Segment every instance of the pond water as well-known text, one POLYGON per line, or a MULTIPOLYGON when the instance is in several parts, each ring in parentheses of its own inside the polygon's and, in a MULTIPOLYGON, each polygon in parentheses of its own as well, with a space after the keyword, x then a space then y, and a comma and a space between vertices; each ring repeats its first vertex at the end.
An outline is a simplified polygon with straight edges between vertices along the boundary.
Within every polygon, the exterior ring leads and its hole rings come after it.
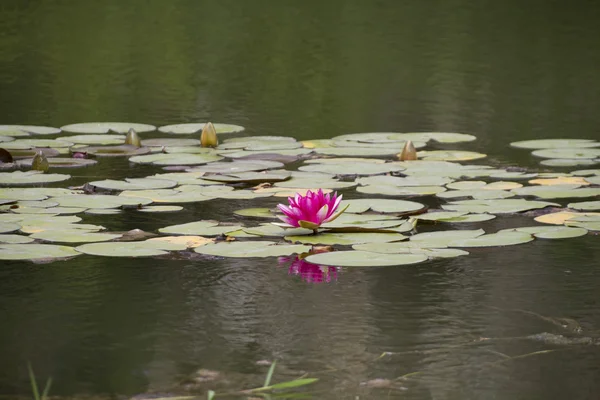
MULTIPOLYGON (((85 256, 48 264, 3 261, 0 270, 0 396, 30 395, 26 363, 31 362, 40 378, 52 376, 54 395, 128 396, 146 392, 185 393, 181 382, 199 368, 219 372, 193 388, 197 394, 212 388, 221 392, 260 386, 268 369, 258 361, 278 359, 274 382, 295 378, 307 372, 321 380, 309 389, 320 399, 406 398, 417 399, 594 399, 600 397, 600 348, 597 344, 599 335, 600 239, 594 234, 572 239, 534 242, 505 248, 472 249, 470 256, 400 267, 348 268, 337 271, 330 282, 308 283, 274 259, 120 259, 85 256)), ((7 0, 0 5, 0 123, 58 126, 84 121, 130 121, 158 125, 209 120, 246 126, 247 135, 283 135, 302 139, 329 138, 346 133, 436 131, 473 133, 478 139, 460 148, 488 154, 486 164, 540 169, 539 159, 507 145, 512 141, 543 138, 600 138, 599 2, 580 2, 577 6, 553 1, 377 1, 365 2, 182 1, 24 2, 7 0)), ((261 205, 264 201, 215 200, 185 206, 185 211, 167 216, 127 212, 119 216, 85 216, 85 222, 101 224, 114 231, 138 228, 151 231, 167 225, 210 218, 234 222, 233 210, 261 205)), ((77 176, 75 184, 100 179, 147 175, 152 168, 130 166, 126 161, 102 161, 98 167, 67 171, 77 176)), ((510 215, 480 225, 488 231, 526 224, 531 218, 510 215)), ((435 206, 431 198, 416 199, 435 206)), ((359 197, 353 190, 344 196, 359 197)))

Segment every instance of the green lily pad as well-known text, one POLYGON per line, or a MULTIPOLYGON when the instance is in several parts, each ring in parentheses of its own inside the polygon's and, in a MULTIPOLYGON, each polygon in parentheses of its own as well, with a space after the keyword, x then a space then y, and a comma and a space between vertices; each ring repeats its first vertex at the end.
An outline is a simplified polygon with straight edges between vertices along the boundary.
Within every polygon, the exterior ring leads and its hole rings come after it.
POLYGON ((242 229, 242 225, 220 225, 218 221, 203 220, 205 221, 199 221, 182 224, 167 226, 158 230, 160 233, 178 235, 188 235, 211 236, 216 236, 237 230, 242 229))
POLYGON ((575 217, 565 221, 565 225, 569 227, 577 227, 585 229, 592 231, 600 231, 600 218, 595 218, 575 217))
POLYGON ((314 152, 320 154, 342 157, 363 156, 378 157, 392 156, 398 153, 402 150, 402 147, 369 147, 364 145, 360 147, 331 147, 317 148, 313 149, 314 152))
POLYGON ((88 123, 81 123, 66 125, 60 128, 64 131, 85 134, 100 134, 114 132, 125 134, 131 129, 135 130, 137 133, 155 131, 156 127, 152 125, 126 122, 92 122, 88 123))
POLYGON ((0 222, 0 234, 9 233, 18 231, 21 227, 20 225, 14 223, 8 222, 0 222))
POLYGON ((592 159, 600 157, 600 149, 572 148, 554 148, 550 149, 543 149, 532 152, 532 155, 536 157, 552 159, 592 159))
POLYGON ((88 135, 82 135, 66 136, 57 138, 57 140, 62 140, 68 142, 77 144, 98 145, 120 145, 125 143, 125 137, 120 134, 90 134, 88 135))
MULTIPOLYGON (((47 158, 47 160, 50 168, 73 168, 86 167, 91 166, 97 164, 97 160, 60 157, 47 158)), ((33 159, 19 160, 17 164, 21 167, 31 168, 32 163, 33 159)))
POLYGON ((84 213, 90 215, 111 215, 120 214, 123 212, 119 209, 103 209, 93 208, 85 211, 84 213))
POLYGON ((344 189, 356 186, 358 184, 354 182, 341 181, 334 179, 331 175, 326 178, 319 178, 315 179, 307 178, 293 178, 286 181, 277 182, 274 186, 280 188, 315 188, 330 189, 335 190, 344 189))
POLYGON ((298 168, 301 171, 326 173, 336 175, 374 175, 403 170, 405 168, 389 163, 380 164, 370 163, 359 162, 355 163, 325 164, 314 164, 304 165, 298 168))
POLYGON ((240 216, 258 218, 276 218, 269 208, 245 208, 247 209, 242 209, 234 211, 233 213, 240 216))
POLYGON ((336 244, 341 245, 351 245, 361 243, 386 242, 390 242, 406 240, 407 237, 399 233, 381 233, 359 232, 357 233, 322 233, 315 235, 307 235, 285 236, 285 240, 295 243, 297 242, 305 244, 313 244, 332 245, 336 244))
POLYGON ((479 159, 487 157, 487 155, 480 153, 468 151, 448 150, 436 150, 432 151, 419 151, 417 154, 419 158, 426 161, 466 161, 479 159))
POLYGON ((206 196, 199 192, 183 192, 171 189, 158 189, 154 190, 146 190, 124 191, 120 193, 118 197, 125 197, 144 198, 155 203, 190 203, 210 200, 216 198, 214 197, 206 196))
POLYGON ((270 223, 265 223, 258 226, 243 228, 243 232, 252 235, 256 236, 273 237, 282 237, 290 235, 309 235, 313 234, 313 231, 309 229, 299 228, 285 228, 281 226, 270 223))
POLYGON ((600 163, 600 158, 594 159, 587 159, 583 158, 577 159, 562 159, 558 158, 556 159, 546 159, 541 161, 540 164, 542 165, 556 167, 562 167, 585 166, 589 166, 594 165, 600 163))
POLYGON ((476 230, 450 230, 420 233, 410 237, 410 241, 414 243, 417 242, 419 246, 429 248, 439 248, 448 247, 451 242, 476 238, 485 234, 484 229, 478 229, 476 230))
POLYGON ((533 201, 521 199, 499 199, 495 200, 469 200, 455 201, 441 206, 445 210, 475 213, 488 213, 492 214, 509 213, 517 213, 530 210, 544 208, 549 206, 560 207, 560 205, 556 203, 545 202, 541 201, 533 201))
POLYGON ((514 172, 504 171, 502 172, 496 172, 488 176, 492 177, 490 178, 501 179, 524 180, 531 179, 536 177, 539 175, 536 173, 514 172))
POLYGON ((203 179, 213 181, 228 183, 240 183, 257 184, 267 182, 277 182, 284 181, 290 178, 292 172, 283 170, 273 170, 275 171, 251 172, 245 172, 234 174, 207 174, 203 176, 203 179))
POLYGON ((583 211, 589 211, 600 210, 600 200, 596 201, 579 202, 569 203, 566 207, 573 209, 583 211))
POLYGON ((34 138, 30 139, 28 138, 26 139, 19 139, 9 142, 3 143, 2 147, 9 150, 14 149, 30 149, 35 147, 44 148, 53 148, 57 149, 62 148, 67 148, 73 146, 74 144, 73 142, 69 142, 65 140, 51 139, 40 139, 34 138))
POLYGON ((207 245, 195 248, 195 252, 208 255, 226 257, 242 258, 261 257, 287 256, 296 253, 298 254, 310 251, 311 246, 299 245, 279 244, 268 241, 235 241, 233 242, 221 242, 207 245))
POLYGON ((571 175, 576 176, 585 176, 583 177, 590 176, 600 176, 600 169, 588 169, 584 170, 578 170, 571 172, 571 175))
POLYGON ((154 213, 173 212, 177 212, 183 210, 183 207, 179 206, 171 205, 163 205, 161 206, 146 206, 142 208, 141 208, 137 210, 141 212, 154 213))
POLYGON ((164 166, 173 165, 197 165, 222 160, 222 157, 211 154, 185 154, 183 153, 175 154, 157 153, 131 157, 129 161, 134 163, 160 165, 164 166))
POLYGON ((200 140, 196 139, 167 138, 155 138, 153 139, 146 139, 141 142, 142 146, 147 147, 164 147, 187 146, 200 146, 200 140))
POLYGON ((266 159, 274 161, 279 160, 279 158, 290 159, 286 163, 291 161, 291 159, 297 159, 312 152, 312 150, 303 148, 298 148, 296 149, 290 149, 276 150, 272 149, 268 150, 256 150, 252 151, 248 150, 223 150, 217 149, 217 153, 228 158, 239 159, 239 158, 254 159, 258 158, 262 159, 266 159), (275 155, 278 157, 267 157, 271 155, 275 155))
POLYGON ((133 208, 150 204, 152 201, 143 197, 129 197, 105 195, 70 195, 66 196, 61 196, 53 197, 53 200, 57 202, 64 207, 83 207, 99 209, 105 209, 125 207, 133 208))
POLYGON ((581 148, 600 147, 600 143, 587 139, 541 139, 537 140, 527 140, 510 143, 510 146, 518 148, 531 149, 553 149, 576 148, 581 148))
POLYGON ((150 153, 151 149, 148 147, 138 147, 131 145, 120 145, 118 146, 93 146, 83 147, 76 150, 79 152, 86 153, 91 155, 95 157, 127 157, 144 155, 150 153))
POLYGON ((449 143, 470 142, 476 140, 476 137, 472 135, 460 133, 440 132, 414 132, 412 133, 400 133, 391 135, 389 138, 395 140, 410 140, 414 142, 417 141, 427 141, 431 140, 435 141, 439 143, 449 143))
POLYGON ((65 174, 54 174, 44 173, 41 171, 28 171, 24 172, 20 171, 14 171, 12 172, 8 172, 0 173, 0 185, 9 186, 20 186, 51 183, 63 181, 68 179, 72 176, 65 174))
POLYGON ((368 199, 361 199, 343 200, 340 206, 342 208, 349 204, 348 213, 362 213, 370 210, 383 213, 410 213, 425 209, 424 205, 416 202, 403 200, 381 199, 375 199, 372 198, 368 199))
POLYGON ((448 247, 493 247, 515 245, 529 242, 535 239, 531 234, 524 232, 499 232, 494 234, 488 234, 473 238, 461 239, 454 240, 448 243, 448 247))
POLYGON ((486 200, 491 199, 499 199, 513 197, 515 196, 515 194, 507 191, 501 190, 472 189, 467 189, 465 190, 454 190, 442 192, 436 194, 437 197, 446 199, 463 198, 469 197, 475 199, 482 199, 486 200))
POLYGON ((32 238, 50 242, 71 243, 103 242, 113 240, 121 237, 123 235, 116 234, 93 232, 87 232, 76 229, 66 229, 62 230, 58 229, 56 230, 48 230, 31 234, 30 237, 32 238))
POLYGON ((501 181, 489 183, 482 181, 457 181, 445 185, 448 189, 459 190, 476 190, 474 189, 483 190, 507 190, 516 189, 521 187, 524 185, 514 182, 505 182, 501 181))
MULTIPOLYGON (((168 254, 168 252, 157 248, 153 248, 145 242, 102 242, 100 243, 90 243, 79 246, 75 248, 76 251, 90 255, 114 257, 147 257, 158 256, 168 254)), ((156 247, 161 247, 158 243, 156 247)))
POLYGON ((57 128, 51 127, 42 126, 22 125, 0 125, 0 136, 5 132, 11 136, 18 136, 39 135, 46 135, 57 134, 61 132, 61 130, 57 128), (19 135, 19 132, 23 133, 25 135, 19 135))
POLYGON ((395 242, 391 243, 370 243, 353 245, 352 248, 356 250, 388 254, 420 254, 425 255, 430 258, 452 258, 470 254, 466 251, 457 249, 439 248, 432 248, 420 247, 418 243, 406 242, 395 242))
MULTIPOLYGON (((38 153, 40 152, 48 158, 53 157, 60 155, 60 153, 58 150, 49 148, 29 148, 25 149, 11 149, 10 152, 14 160, 18 160, 32 158, 38 153)), ((23 147, 29 147, 24 145, 23 147)))
POLYGON ((310 263, 322 265, 344 267, 363 267, 386 266, 394 266, 416 264, 427 260, 428 256, 421 254, 388 254, 354 250, 350 251, 339 251, 315 254, 307 257, 304 260, 310 263))
MULTIPOLYGON (((173 134, 187 134, 200 133, 204 127, 206 123, 185 123, 183 124, 179 124, 167 125, 159 127, 158 129, 160 132, 173 134)), ((217 134, 236 133, 244 131, 246 129, 242 126, 229 124, 217 123, 213 123, 217 134)))
POLYGON ((470 214, 466 212, 443 211, 437 212, 422 214, 413 217, 421 220, 430 221, 434 221, 446 223, 467 223, 482 222, 490 220, 496 218, 496 216, 492 214, 470 214))
POLYGON ((498 232, 498 233, 507 232, 522 232, 533 235, 537 238, 548 239, 561 239, 579 237, 587 234, 587 230, 582 228, 561 226, 549 226, 539 226, 523 227, 511 229, 505 229, 498 232))
MULTIPOLYGON (((0 234, 0 244, 24 244, 33 242, 35 240, 28 236, 13 234, 0 234)), ((0 226, 2 225, 1 223, 0 226)))
POLYGON ((256 193, 250 190, 234 190, 234 188, 229 186, 210 186, 188 185, 182 185, 176 189, 184 193, 198 193, 206 197, 211 198, 236 199, 242 200, 247 199, 253 199, 257 198, 270 197, 272 193, 256 193))
POLYGON ((364 186, 369 185, 387 185, 401 187, 428 186, 433 187, 446 185, 454 180, 441 176, 409 176, 405 177, 383 176, 370 176, 356 179, 357 183, 364 186))
POLYGON ((276 161, 262 160, 236 160, 229 162, 215 162, 208 164, 195 167, 188 170, 191 172, 199 172, 214 173, 229 174, 231 173, 236 174, 246 172, 260 171, 274 169, 282 168, 284 164, 276 161))
POLYGON ((577 198, 600 196, 600 188, 580 188, 581 185, 575 184, 566 184, 564 185, 540 186, 528 186, 517 189, 513 189, 512 192, 521 196, 534 196, 539 198, 548 199, 577 198))
POLYGON ((81 213, 88 209, 84 207, 51 207, 47 208, 33 207, 20 207, 18 208, 10 210, 15 213, 30 214, 39 214, 62 215, 73 215, 81 213))
POLYGON ((97 181, 89 182, 88 185, 93 186, 95 189, 112 191, 135 190, 169 189, 177 186, 177 182, 163 179, 145 178, 126 178, 126 181, 120 181, 109 179, 101 181, 97 181))
POLYGON ((0 260, 47 260, 69 258, 80 254, 71 247, 46 244, 40 244, 32 243, 30 244, 0 244, 0 260))
POLYGON ((358 214, 344 213, 334 220, 334 221, 323 224, 322 228, 333 230, 337 232, 348 232, 366 230, 379 230, 399 232, 399 233, 411 231, 413 228, 412 224, 405 219, 395 218, 391 216, 387 216, 378 214, 358 214))
POLYGON ((433 186, 424 186, 404 187, 381 185, 370 185, 368 186, 363 186, 356 188, 357 192, 367 194, 378 194, 390 196, 421 196, 432 195, 446 191, 445 187, 433 186))

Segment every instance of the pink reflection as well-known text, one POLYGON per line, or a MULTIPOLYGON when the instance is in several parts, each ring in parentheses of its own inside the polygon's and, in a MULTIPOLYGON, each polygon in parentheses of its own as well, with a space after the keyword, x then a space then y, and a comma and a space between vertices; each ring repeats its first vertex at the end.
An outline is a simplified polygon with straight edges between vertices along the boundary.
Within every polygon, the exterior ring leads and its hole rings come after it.
POLYGON ((301 279, 309 283, 318 283, 336 281, 337 279, 337 267, 325 266, 309 263, 297 256, 283 257, 279 257, 278 261, 280 265, 285 264, 291 261, 288 271, 289 275, 297 275, 301 277, 301 279))

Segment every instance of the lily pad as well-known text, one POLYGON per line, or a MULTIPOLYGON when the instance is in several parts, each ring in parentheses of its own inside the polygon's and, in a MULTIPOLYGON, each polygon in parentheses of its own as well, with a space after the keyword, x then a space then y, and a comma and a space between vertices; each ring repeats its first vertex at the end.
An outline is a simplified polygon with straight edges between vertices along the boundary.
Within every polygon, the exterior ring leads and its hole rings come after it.
POLYGON ((436 186, 420 186, 404 187, 384 185, 370 185, 368 186, 361 186, 356 189, 358 193, 373 194, 378 194, 390 196, 419 196, 434 195, 446 191, 446 187, 436 186))
POLYGON ((579 188, 580 185, 572 184, 564 184, 566 185, 544 186, 530 186, 512 190, 512 192, 521 196, 534 196, 539 198, 548 199, 577 198, 600 196, 600 188, 579 188))
POLYGON ((501 190, 472 189, 471 189, 464 190, 454 190, 437 193, 436 196, 440 198, 448 199, 461 198, 465 198, 469 197, 475 199, 482 199, 486 200, 491 199, 501 199, 505 198, 514 197, 515 194, 507 191, 501 190))
POLYGON ((600 149, 572 148, 554 148, 550 149, 543 149, 532 152, 532 155, 536 157, 552 159, 592 159, 600 157, 600 149))
POLYGON ((256 193, 250 190, 234 190, 234 188, 230 186, 210 186, 188 185, 182 185, 176 190, 186 193, 198 193, 206 197, 211 198, 236 199, 242 200, 245 199, 253 199, 257 198, 270 197, 271 193, 256 193))
MULTIPOLYGON (((33 242, 35 240, 28 236, 13 234, 0 234, 0 244, 24 244, 33 242)), ((0 228, 1 226, 3 224, 0 224, 0 228)))
POLYGON ((218 221, 203 220, 205 221, 199 221, 182 224, 168 226, 160 229, 158 231, 165 234, 186 235, 215 236, 242 229, 242 225, 220 225, 218 221))
POLYGON ((386 266, 394 266, 407 265, 419 263, 427 260, 428 256, 421 254, 388 254, 353 250, 351 251, 339 251, 315 254, 307 257, 304 260, 310 263, 322 265, 345 267, 363 267, 386 266))
POLYGON ((92 122, 88 123, 81 123, 66 125, 60 128, 64 131, 85 134, 98 134, 114 132, 125 134, 131 129, 135 130, 137 133, 155 131, 156 127, 152 125, 126 122, 92 122))
POLYGON ((583 211, 589 211, 600 210, 600 200, 596 201, 578 202, 568 204, 567 207, 573 209, 583 211))
POLYGON ((129 161, 134 163, 160 165, 164 166, 173 165, 197 165, 222 160, 222 157, 211 154, 187 154, 181 153, 177 154, 156 153, 158 154, 151 154, 131 157, 129 161))
POLYGON ((271 237, 282 237, 290 235, 309 235, 313 234, 313 231, 309 229, 299 228, 285 228, 279 225, 272 223, 265 223, 258 226, 243 228, 243 232, 252 235, 256 236, 271 237))
MULTIPOLYGON (((185 123, 181 124, 177 124, 169 125, 162 126, 158 128, 159 131, 164 133, 179 134, 187 134, 200 133, 204 127, 206 123, 185 123)), ((217 134, 236 133, 244 131, 246 129, 242 126, 229 124, 217 123, 213 123, 217 134)))
POLYGON ((510 143, 510 146, 518 148, 531 149, 553 149, 576 148, 581 148, 600 147, 600 143, 587 139, 541 139, 537 140, 527 140, 510 143))
POLYGON ((21 186, 50 183, 63 181, 68 179, 72 176, 65 174, 52 174, 44 173, 41 171, 28 171, 24 172, 20 171, 14 171, 12 172, 6 172, 0 173, 0 185, 9 186, 21 186))
POLYGON ((267 182, 277 182, 284 181, 290 178, 292 172, 281 170, 273 170, 275 171, 251 172, 243 172, 235 174, 207 174, 203 176, 203 179, 213 181, 228 183, 242 183, 255 184, 267 182))
POLYGON ((370 147, 363 145, 360 147, 334 147, 314 148, 313 151, 319 154, 342 157, 363 156, 378 157, 392 156, 399 152, 402 148, 390 147, 370 147))
POLYGON ((139 209, 137 210, 141 212, 154 213, 175 212, 177 212, 183 210, 183 207, 174 205, 164 205, 160 206, 146 206, 139 209))
POLYGON ((383 213, 410 213, 425 209, 424 205, 416 202, 403 200, 381 199, 367 198, 369 199, 361 199, 343 200, 340 206, 342 208, 349 204, 348 213, 362 213, 370 210, 383 213))
POLYGON ((129 197, 105 195, 69 195, 67 196, 61 196, 53 197, 53 200, 57 202, 64 207, 83 207, 99 209, 105 209, 125 207, 129 207, 133 208, 150 204, 152 201, 143 197, 129 197))
POLYGON ((369 185, 388 185, 402 187, 427 186, 440 186, 448 184, 454 180, 441 176, 409 176, 405 177, 383 176, 372 176, 356 179, 357 183, 364 186, 369 185))
POLYGON ((460 133, 442 132, 414 132, 412 133, 405 133, 393 134, 388 138, 395 140, 410 140, 414 142, 417 141, 427 141, 431 140, 435 141, 439 143, 451 143, 470 142, 476 140, 476 137, 473 135, 460 133))
POLYGON ((404 242, 395 242, 391 243, 371 243, 352 245, 353 249, 357 250, 388 254, 420 254, 425 255, 430 258, 452 258, 470 254, 466 251, 457 249, 439 248, 432 248, 420 247, 418 243, 404 242))
POLYGON ((287 256, 296 253, 298 254, 310 251, 311 246, 299 245, 279 244, 268 241, 235 241, 233 242, 221 242, 207 245, 195 248, 195 252, 208 255, 226 257, 242 258, 261 257, 287 256))
POLYGON ((358 184, 355 182, 350 182, 333 179, 330 175, 328 178, 313 179, 307 178, 293 178, 286 181, 277 182, 274 186, 278 188, 301 188, 312 187, 326 189, 324 188, 335 190, 344 189, 356 186, 358 184))
POLYGON ((44 148, 53 148, 57 149, 62 148, 67 148, 73 146, 74 144, 73 142, 69 142, 65 140, 51 139, 40 139, 34 138, 30 139, 20 139, 9 142, 3 143, 2 147, 9 150, 14 149, 30 149, 35 147, 44 148))
POLYGON ((62 215, 73 215, 81 213, 88 209, 84 207, 50 207, 46 208, 34 207, 20 207, 18 208, 10 210, 15 213, 30 214, 39 214, 62 215))
POLYGON ((153 139, 146 139, 141 142, 142 146, 147 147, 163 147, 186 146, 200 146, 200 140, 194 139, 169 138, 155 138, 153 139))
POLYGON ((22 125, 0 125, 0 136, 5 132, 9 134, 9 136, 26 136, 24 135, 19 135, 18 132, 21 132, 27 135, 46 135, 57 134, 61 132, 61 130, 57 128, 44 126, 22 125))
POLYGON ((596 159, 585 159, 587 158, 571 159, 562 158, 558 159, 546 159, 540 162, 541 165, 549 166, 554 167, 562 167, 585 166, 590 166, 595 165, 600 163, 600 157, 596 159))
POLYGON ((118 146, 90 146, 77 149, 78 152, 86 153, 96 157, 127 157, 144 155, 150 153, 151 149, 147 147, 138 147, 131 145, 120 145, 118 146))
POLYGON ((46 244, 40 244, 33 243, 29 244, 0 244, 0 260, 41 260, 62 259, 77 256, 80 254, 71 247, 46 244))
POLYGON ((303 148, 298 148, 296 149, 291 149, 275 150, 271 149, 267 150, 257 150, 253 151, 247 150, 217 150, 217 153, 228 158, 239 159, 239 158, 254 159, 258 158, 265 160, 278 161, 286 163, 291 162, 299 158, 312 152, 312 150, 303 148))
POLYGON ((120 214, 123 212, 119 209, 103 209, 93 208, 85 211, 84 213, 90 215, 111 215, 120 214))
POLYGON ((473 238, 461 239, 454 240, 448 243, 448 247, 493 247, 515 245, 529 242, 535 239, 531 234, 524 232, 514 232, 506 231, 504 232, 500 232, 493 234, 488 234, 473 238))
POLYGON ((181 251, 206 245, 214 242, 214 239, 200 236, 168 236, 164 237, 157 237, 146 240, 148 246, 152 245, 153 247, 169 251, 181 251))
POLYGON ((546 239, 561 239, 579 237, 587 234, 587 230, 582 228, 559 226, 534 226, 530 227, 522 227, 518 228, 501 230, 497 233, 508 232, 522 232, 533 235, 537 238, 546 239))
POLYGON ((120 145, 125 143, 125 137, 120 134, 90 134, 88 135, 79 135, 67 136, 56 138, 59 140, 77 144, 98 145, 120 145))
POLYGON ((466 161, 479 159, 487 157, 487 155, 480 153, 468 151, 448 150, 436 150, 432 151, 418 151, 417 156, 421 159, 427 161, 466 161))
POLYGON ((517 213, 530 210, 544 208, 550 206, 560 207, 560 205, 556 203, 545 202, 541 201, 533 201, 521 199, 499 199, 495 200, 468 200, 456 201, 441 206, 445 210, 475 213, 489 213, 493 214, 510 213, 517 213))
POLYGON ((561 176, 554 178, 543 178, 530 180, 529 183, 533 185, 551 186, 560 185, 566 185, 564 184, 584 186, 591 184, 587 180, 581 177, 565 176, 561 176))
POLYGON ((492 214, 471 214, 464 212, 443 211, 441 212, 437 212, 422 214, 413 217, 420 220, 433 221, 448 223, 470 223, 487 221, 496 218, 496 216, 492 214))
POLYGON ((155 203, 188 203, 204 201, 214 199, 214 197, 206 196, 199 192, 183 192, 171 189, 158 189, 154 190, 146 190, 124 191, 120 193, 118 197, 125 197, 144 198, 155 203))
POLYGON ((324 164, 314 164, 304 165, 298 168, 301 171, 316 172, 326 173, 336 175, 374 175, 403 170, 405 168, 389 163, 381 164, 358 162, 356 163, 324 164))
POLYGON ((271 209, 267 208, 248 208, 234 211, 233 213, 240 216, 258 218, 277 218, 271 211, 271 209))
POLYGON ((0 222, 0 234, 2 234, 14 232, 18 231, 21 227, 20 225, 14 223, 8 222, 0 222))
POLYGON ((120 234, 116 234, 93 232, 87 232, 75 229, 58 229, 56 230, 48 230, 32 234, 30 237, 32 238, 50 242, 71 243, 103 242, 113 240, 122 236, 120 234))
MULTIPOLYGON (((105 242, 101 243, 91 243, 82 245, 75 248, 76 251, 90 255, 114 257, 147 257, 158 256, 168 254, 167 252, 158 248, 154 248, 146 242, 105 242)), ((156 247, 160 247, 159 243, 156 247)))
MULTIPOLYGON (((50 168, 73 168, 86 167, 91 166, 97 164, 97 160, 62 157, 55 157, 51 158, 48 158, 47 161, 50 168)), ((33 159, 19 160, 17 164, 21 167, 31 168, 32 163, 33 159)))
POLYGON ((205 165, 194 167, 188 170, 191 172, 197 172, 216 173, 227 174, 231 173, 236 174, 246 172, 261 171, 265 170, 282 168, 284 164, 276 161, 262 160, 235 160, 231 162, 215 162, 205 165))
POLYGON ((168 189, 177 186, 177 182, 163 179, 145 178, 126 178, 126 181, 120 181, 109 179, 101 181, 96 181, 90 182, 87 184, 97 189, 111 191, 136 190, 168 189))
POLYGON ((439 248, 448 247, 451 242, 476 238, 485 234, 484 229, 478 229, 476 230, 450 230, 420 233, 410 237, 410 242, 418 242, 419 246, 429 248, 439 248))
POLYGON ((407 237, 399 233, 373 233, 359 232, 357 233, 322 233, 315 235, 289 236, 285 236, 285 240, 295 243, 312 244, 332 245, 336 244, 341 245, 351 245, 361 243, 386 242, 390 242, 406 240, 407 237))

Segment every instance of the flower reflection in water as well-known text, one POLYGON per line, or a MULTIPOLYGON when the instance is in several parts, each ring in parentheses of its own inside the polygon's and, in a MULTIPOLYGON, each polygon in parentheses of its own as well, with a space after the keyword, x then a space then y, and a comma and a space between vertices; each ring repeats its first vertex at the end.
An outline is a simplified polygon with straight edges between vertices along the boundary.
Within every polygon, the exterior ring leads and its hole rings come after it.
POLYGON ((280 265, 286 264, 291 261, 288 271, 289 275, 296 275, 301 277, 301 279, 307 282, 312 283, 332 282, 337 280, 337 268, 335 267, 318 265, 307 262, 302 258, 296 255, 297 256, 283 257, 279 257, 278 261, 280 265))

